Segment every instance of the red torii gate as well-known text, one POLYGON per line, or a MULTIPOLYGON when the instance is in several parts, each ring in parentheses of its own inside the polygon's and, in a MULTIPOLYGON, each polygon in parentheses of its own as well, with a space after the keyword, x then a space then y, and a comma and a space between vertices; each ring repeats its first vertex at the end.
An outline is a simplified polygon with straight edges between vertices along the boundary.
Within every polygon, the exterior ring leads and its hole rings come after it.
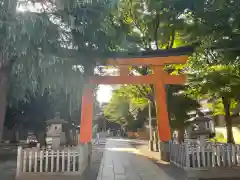
MULTIPOLYGON (((170 75, 164 71, 164 66, 171 64, 185 64, 188 58, 188 55, 169 55, 171 56, 159 57, 150 57, 128 58, 108 59, 106 65, 114 66, 118 66, 120 69, 120 76, 94 76, 89 78, 89 84, 154 84, 154 94, 156 105, 156 111, 158 130, 158 134, 161 141, 165 142, 171 140, 171 134, 168 114, 166 100, 165 84, 184 84, 186 77, 185 75, 170 75), (152 68, 152 75, 135 76, 129 76, 129 72, 128 70, 130 66, 148 66, 152 68)), ((81 118, 80 129, 80 143, 89 143, 92 138, 92 130, 93 108, 93 89, 89 85, 85 85, 82 98, 81 118)))

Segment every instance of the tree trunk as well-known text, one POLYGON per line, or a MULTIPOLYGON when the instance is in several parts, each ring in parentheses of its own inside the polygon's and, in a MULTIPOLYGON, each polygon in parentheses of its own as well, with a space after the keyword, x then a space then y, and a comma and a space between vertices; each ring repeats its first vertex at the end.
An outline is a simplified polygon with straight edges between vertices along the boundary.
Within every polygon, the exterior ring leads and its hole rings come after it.
MULTIPOLYGON (((8 79, 8 77, 11 65, 9 65, 13 62, 9 62, 11 61, 5 57, 8 57, 3 53, 1 53, 1 57, 0 62, 1 60, 0 67, 0 141, 2 140, 3 130, 4 123, 6 110, 7 100, 8 79)), ((8 22, 9 19, 13 19, 12 18, 16 12, 17 2, 17 0, 5 0, 1 2, 4 9, 1 14, 1 20, 8 22)), ((3 37, 8 36, 8 29, 3 27, 3 31, 1 32, 3 37)))
POLYGON ((180 128, 179 130, 178 128, 178 142, 180 143, 184 142, 184 133, 185 129, 184 128, 180 128))
POLYGON ((41 131, 39 132, 35 132, 35 134, 38 142, 38 144, 39 142, 41 147, 44 146, 46 147, 47 143, 46 142, 46 137, 45 132, 41 131))
POLYGON ((227 142, 230 143, 234 144, 235 143, 232 130, 232 121, 230 113, 230 109, 231 101, 229 98, 223 97, 222 96, 223 106, 224 104, 225 118, 226 125, 227 135, 227 142))
POLYGON ((1 68, 0 71, 0 141, 2 140, 3 132, 4 123, 5 119, 6 108, 7 102, 7 97, 8 81, 8 72, 7 68, 1 68))

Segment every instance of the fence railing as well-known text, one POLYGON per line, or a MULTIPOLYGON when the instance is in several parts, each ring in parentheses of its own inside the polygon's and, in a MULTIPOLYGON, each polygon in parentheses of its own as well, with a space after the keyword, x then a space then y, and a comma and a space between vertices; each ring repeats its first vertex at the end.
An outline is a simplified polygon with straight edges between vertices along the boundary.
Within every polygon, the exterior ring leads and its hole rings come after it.
POLYGON ((184 168, 185 167, 187 162, 186 161, 186 151, 185 144, 177 144, 171 143, 169 144, 170 148, 169 146, 170 152, 170 162, 171 162, 177 166, 184 168))
POLYGON ((205 145, 193 144, 192 143, 176 144, 170 142, 169 146, 170 154, 170 162, 171 162, 176 165, 183 168, 206 168, 227 167, 233 167, 240 168, 240 145, 226 144, 206 143, 205 145))
POLYGON ((69 173, 82 173, 85 169, 88 164, 88 160, 89 154, 91 150, 88 148, 90 148, 88 144, 77 145, 79 146, 65 147, 58 150, 50 149, 26 148, 18 147, 17 166, 17 176, 18 176, 22 173, 56 173, 60 172, 69 173))

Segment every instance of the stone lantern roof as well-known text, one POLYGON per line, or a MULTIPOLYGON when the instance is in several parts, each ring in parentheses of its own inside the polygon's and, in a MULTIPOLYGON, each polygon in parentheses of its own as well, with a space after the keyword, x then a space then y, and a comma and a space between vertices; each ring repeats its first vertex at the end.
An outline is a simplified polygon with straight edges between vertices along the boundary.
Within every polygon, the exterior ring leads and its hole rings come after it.
POLYGON ((191 129, 189 133, 191 138, 196 138, 203 135, 208 135, 214 131, 210 128, 207 128, 206 125, 206 123, 212 121, 212 118, 208 117, 209 116, 204 116, 204 114, 200 112, 197 113, 199 114, 195 117, 191 118, 188 120, 186 121, 189 123, 189 127, 191 127, 194 129, 191 129))
POLYGON ((60 118, 60 113, 56 113, 55 117, 52 119, 46 121, 46 122, 48 125, 51 124, 67 124, 68 122, 63 119, 60 118))
POLYGON ((191 118, 188 120, 186 120, 190 123, 197 123, 195 124, 202 122, 208 122, 212 120, 212 118, 205 116, 198 116, 200 117, 195 117, 191 118))

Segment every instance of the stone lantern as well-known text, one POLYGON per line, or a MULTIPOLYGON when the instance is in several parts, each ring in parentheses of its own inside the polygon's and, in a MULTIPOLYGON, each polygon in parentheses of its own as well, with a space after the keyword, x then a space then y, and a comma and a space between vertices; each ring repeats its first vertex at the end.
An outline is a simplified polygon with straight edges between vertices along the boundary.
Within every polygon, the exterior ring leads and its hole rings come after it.
POLYGON ((56 114, 55 118, 51 119, 47 121, 46 120, 47 126, 47 140, 47 144, 51 144, 53 149, 58 149, 61 145, 65 145, 66 143, 66 135, 64 131, 63 130, 64 124, 65 126, 68 122, 60 118, 60 113, 56 113, 56 114))
POLYGON ((207 139, 212 136, 215 132, 215 129, 214 124, 212 118, 205 116, 201 116, 200 114, 200 116, 193 118, 192 117, 189 121, 188 132, 190 140, 191 139, 198 139, 200 144, 204 144, 206 139, 207 139))

